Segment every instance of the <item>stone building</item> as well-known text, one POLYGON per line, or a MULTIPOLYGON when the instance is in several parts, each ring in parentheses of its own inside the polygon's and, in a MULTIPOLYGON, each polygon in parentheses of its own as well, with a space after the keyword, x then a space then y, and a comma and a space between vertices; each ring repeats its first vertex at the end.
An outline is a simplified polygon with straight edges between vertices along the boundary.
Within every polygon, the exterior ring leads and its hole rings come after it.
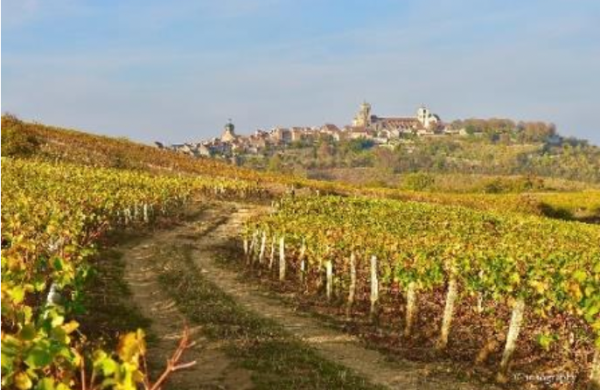
POLYGON ((326 123, 320 128, 319 133, 324 135, 328 135, 332 137, 335 141, 339 141, 342 138, 341 131, 336 125, 330 123, 326 123))
POLYGON ((224 126, 224 130, 222 135, 221 137, 221 141, 226 142, 231 142, 237 138, 237 136, 235 133, 235 127, 233 123, 232 124, 231 119, 230 119, 226 125, 224 126))
POLYGON ((437 127, 441 125, 441 121, 438 115, 434 114, 428 109, 424 106, 421 106, 417 111, 417 119, 424 128, 428 130, 433 130, 437 128, 437 127))
POLYGON ((279 144, 285 145, 289 144, 292 140, 292 135, 290 129, 277 127, 270 134, 270 138, 274 143, 279 144))
POLYGON ((256 154, 266 150, 288 147, 292 142, 300 142, 305 145, 309 145, 324 136, 338 142, 344 140, 363 139, 372 140, 376 145, 387 146, 402 142, 403 134, 422 136, 438 136, 451 133, 449 127, 445 127, 439 116, 433 113, 424 106, 418 108, 415 116, 403 117, 380 117, 371 113, 372 107, 368 102, 364 101, 360 106, 359 111, 354 117, 351 126, 344 126, 342 130, 334 124, 328 123, 318 127, 276 127, 270 130, 257 130, 250 136, 240 136, 235 133, 235 127, 230 119, 224 127, 221 137, 196 144, 179 144, 166 147, 160 142, 155 143, 157 147, 170 149, 193 156, 228 156, 246 153, 256 154))
POLYGON ((352 126, 357 127, 367 127, 371 125, 371 106, 368 102, 364 101, 363 102, 360 107, 359 111, 354 118, 352 122, 352 126))
POLYGON ((360 107, 352 122, 354 127, 363 127, 380 132, 385 131, 398 137, 401 133, 416 133, 420 130, 426 130, 435 132, 441 127, 441 121, 439 117, 431 112, 427 107, 421 106, 414 117, 381 117, 371 114, 371 105, 367 102, 363 102, 360 107))

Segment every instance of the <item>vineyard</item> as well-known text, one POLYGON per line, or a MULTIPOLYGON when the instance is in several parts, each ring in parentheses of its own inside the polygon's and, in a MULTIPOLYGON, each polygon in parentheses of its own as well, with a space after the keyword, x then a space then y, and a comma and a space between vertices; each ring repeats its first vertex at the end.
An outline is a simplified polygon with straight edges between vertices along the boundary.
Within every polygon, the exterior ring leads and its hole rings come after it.
POLYGON ((219 198, 234 196, 244 198, 263 195, 263 191, 254 185, 239 181, 198 177, 155 176, 138 172, 79 166, 65 163, 53 164, 34 161, 2 158, 2 205, 2 386, 30 389, 36 382, 39 389, 71 389, 73 382, 85 389, 86 379, 78 376, 85 366, 95 369, 87 388, 95 388, 99 383, 132 388, 144 378, 139 359, 144 349, 143 337, 139 334, 131 334, 125 337, 117 358, 99 350, 92 354, 85 342, 85 337, 77 332, 78 324, 71 319, 73 314, 82 311, 81 300, 89 268, 86 260, 96 253, 98 240, 110 231, 150 223, 158 217, 177 213, 179 208, 194 194, 200 193, 219 198))
MULTIPOLYGON (((76 319, 86 315, 85 297, 92 266, 108 236, 182 219, 182 210, 193 201, 233 201, 248 204, 275 204, 272 212, 250 219, 243 231, 245 258, 250 268, 275 277, 279 284, 337 309, 348 321, 364 318, 375 327, 395 332, 399 341, 417 349, 430 348, 457 359, 471 361, 495 370, 494 380, 510 382, 509 373, 517 369, 534 374, 540 369, 560 370, 566 367, 577 372, 579 384, 600 380, 600 228, 595 224, 600 210, 599 192, 492 195, 405 192, 391 189, 364 189, 348 185, 252 171, 211 159, 198 159, 127 141, 23 122, 3 115, 2 202, 2 385, 8 388, 39 389, 160 388, 165 376, 152 381, 144 362, 147 349, 144 331, 123 334, 115 351, 86 337, 76 319), (582 214, 588 224, 564 221, 582 214), (500 340, 501 345, 490 349, 488 339, 500 340), (526 363, 526 355, 535 355, 537 360, 526 363)), ((175 354, 180 357, 187 344, 184 339, 175 354)), ((175 359, 166 371, 177 366, 175 359)))
POLYGON ((505 342, 498 368, 498 379, 504 380, 516 348, 525 315, 538 325, 538 341, 547 348, 556 340, 544 333, 548 328, 544 321, 557 316, 570 317, 581 326, 578 330, 578 340, 571 340, 571 348, 584 348, 586 356, 594 356, 592 363, 582 369, 597 380, 599 374, 600 326, 600 230, 596 226, 554 221, 533 217, 484 213, 458 207, 442 207, 418 203, 358 198, 319 197, 313 198, 283 199, 275 213, 248 224, 244 236, 244 247, 250 263, 274 269, 280 281, 296 279, 298 288, 306 294, 323 294, 330 302, 344 305, 349 316, 361 300, 368 301, 370 318, 376 318, 380 310, 384 310, 394 289, 402 292, 403 315, 402 332, 406 338, 416 331, 414 325, 419 314, 418 297, 434 298, 433 292, 441 289, 445 294, 437 338, 437 349, 446 349, 453 333, 452 325, 454 313, 463 302, 471 302, 474 312, 482 313, 501 304, 510 307, 513 313, 504 328, 505 342))
POLYGON ((118 139, 89 134, 77 131, 24 122, 5 114, 2 118, 2 127, 14 130, 31 139, 30 151, 36 158, 46 161, 59 161, 95 167, 124 169, 162 174, 201 175, 243 180, 264 187, 275 187, 276 192, 282 192, 281 187, 306 189, 324 194, 355 195, 413 201, 446 205, 457 205, 479 210, 509 212, 596 223, 600 220, 600 192, 596 191, 558 193, 490 194, 461 194, 412 192, 383 188, 363 188, 337 182, 327 182, 271 173, 261 172, 233 166, 225 162, 212 159, 196 159, 180 154, 132 142, 125 139, 118 139))
POLYGON ((600 135, 595 107, 600 106, 600 0, 574 1, 227 1, 5 0, 3 6, 4 97, 0 122, 0 390, 600 390, 600 135))
POLYGON ((534 193, 512 194, 463 194, 411 192, 392 191, 388 190, 384 197, 395 199, 414 201, 438 204, 462 206, 484 211, 509 212, 547 217, 568 220, 577 220, 592 223, 600 223, 600 192, 591 190, 579 192, 534 193))

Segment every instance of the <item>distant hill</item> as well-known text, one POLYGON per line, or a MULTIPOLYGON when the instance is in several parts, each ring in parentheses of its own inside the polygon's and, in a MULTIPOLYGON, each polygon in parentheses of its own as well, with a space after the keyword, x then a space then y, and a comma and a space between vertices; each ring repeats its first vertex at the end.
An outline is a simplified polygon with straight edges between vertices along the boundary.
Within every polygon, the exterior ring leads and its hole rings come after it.
POLYGON ((194 174, 255 179, 257 173, 251 170, 233 166, 222 161, 210 159, 192 159, 187 156, 131 141, 125 138, 117 138, 95 135, 76 130, 60 128, 36 123, 24 122, 11 115, 2 115, 2 156, 12 155, 19 157, 33 156, 46 160, 55 160, 92 166, 141 170, 160 173, 194 174))
MULTIPOLYGON (((330 172, 337 170, 371 169, 375 173, 374 180, 383 173, 388 179, 384 179, 387 185, 396 186, 388 180, 390 175, 403 175, 416 172, 438 175, 501 176, 532 176, 581 182, 593 185, 600 183, 600 148, 582 140, 561 137, 557 135, 536 138, 526 134, 518 138, 507 133, 480 133, 468 136, 452 135, 406 138, 394 145, 379 146, 367 139, 344 140, 337 142, 330 139, 322 138, 312 145, 298 145, 267 151, 259 155, 242 155, 239 159, 242 165, 262 170, 293 172, 313 178, 329 180, 340 178, 330 172)), ((364 182, 349 180, 353 184, 364 184, 364 182)))

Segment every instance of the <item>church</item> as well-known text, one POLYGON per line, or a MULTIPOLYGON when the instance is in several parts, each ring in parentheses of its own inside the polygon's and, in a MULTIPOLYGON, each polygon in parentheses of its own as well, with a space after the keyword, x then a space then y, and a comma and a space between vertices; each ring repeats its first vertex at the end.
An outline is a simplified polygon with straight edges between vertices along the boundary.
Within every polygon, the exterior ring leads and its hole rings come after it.
POLYGON ((383 130, 401 133, 406 133, 410 132, 417 133, 434 133, 441 128, 442 123, 438 115, 432 113, 427 107, 423 106, 419 107, 414 117, 380 117, 371 114, 371 105, 366 101, 361 104, 359 111, 354 118, 352 122, 353 127, 369 129, 376 131, 383 131, 383 130))
POLYGON ((229 118, 228 123, 224 126, 224 130, 221 137, 221 141, 226 142, 231 142, 235 140, 238 136, 235 133, 235 127, 232 122, 229 118))

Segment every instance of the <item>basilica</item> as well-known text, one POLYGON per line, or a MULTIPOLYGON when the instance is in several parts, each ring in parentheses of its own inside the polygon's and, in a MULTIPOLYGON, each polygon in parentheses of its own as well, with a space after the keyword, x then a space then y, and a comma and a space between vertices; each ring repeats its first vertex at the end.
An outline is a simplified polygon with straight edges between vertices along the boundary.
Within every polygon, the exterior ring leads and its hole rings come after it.
POLYGON ((422 134, 435 133, 441 129, 442 123, 438 115, 432 113, 429 109, 424 106, 418 107, 415 117, 381 117, 371 114, 371 106, 368 102, 363 102, 358 112, 352 122, 352 128, 359 128, 370 129, 379 132, 385 130, 400 134, 403 133, 411 133, 422 134))

